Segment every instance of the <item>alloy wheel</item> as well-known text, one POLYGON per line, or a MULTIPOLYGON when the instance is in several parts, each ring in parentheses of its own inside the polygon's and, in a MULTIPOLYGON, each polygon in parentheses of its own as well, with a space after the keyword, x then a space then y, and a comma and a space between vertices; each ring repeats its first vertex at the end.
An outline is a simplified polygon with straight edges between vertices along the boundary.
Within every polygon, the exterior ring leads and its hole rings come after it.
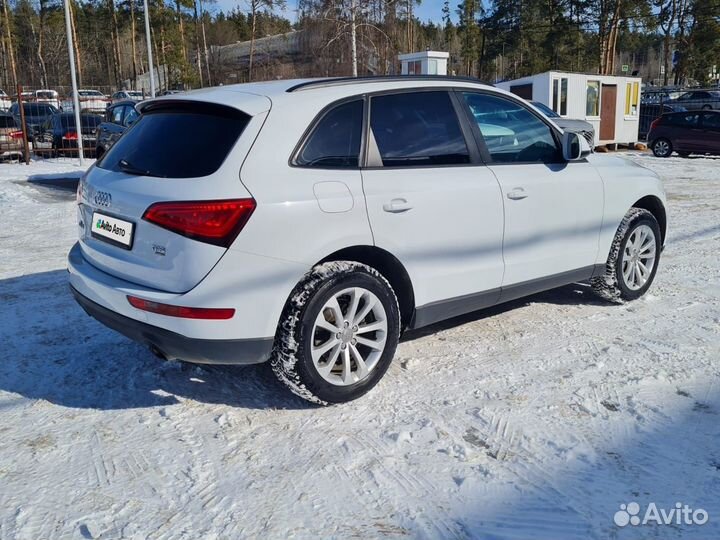
POLYGON ((384 350, 388 332, 388 320, 383 304, 374 293, 361 287, 351 287, 333 294, 322 307, 314 323, 312 331, 311 350, 312 361, 320 376, 329 383, 340 386, 346 386, 358 383, 368 377, 379 361, 384 350))
POLYGON ((629 289, 635 291, 640 289, 645 285, 652 274, 656 260, 657 246, 654 230, 648 226, 643 224, 634 229, 631 233, 625 245, 622 263, 622 273, 625 284, 629 289))

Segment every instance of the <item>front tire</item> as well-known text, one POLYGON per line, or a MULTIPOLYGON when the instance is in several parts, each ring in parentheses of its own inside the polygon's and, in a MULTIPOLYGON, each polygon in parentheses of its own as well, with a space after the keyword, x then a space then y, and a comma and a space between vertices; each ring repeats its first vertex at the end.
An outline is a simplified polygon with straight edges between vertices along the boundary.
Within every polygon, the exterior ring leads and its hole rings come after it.
POLYGON ((632 208, 622 220, 614 239, 606 265, 605 274, 591 280, 592 289, 604 299, 616 303, 634 300, 645 294, 653 282, 659 263, 662 242, 659 224, 653 214, 644 209, 632 208))
POLYGON ((375 386, 388 369, 396 350, 400 332, 400 313, 397 299, 391 286, 383 276, 369 266, 351 261, 335 261, 319 265, 312 269, 296 287, 286 304, 276 335, 271 364, 275 375, 297 395, 309 401, 323 405, 346 402, 359 398, 375 386))
POLYGON ((653 154, 657 157, 665 158, 670 157, 673 151, 672 143, 668 139, 664 138, 660 138, 653 142, 652 147, 653 154))

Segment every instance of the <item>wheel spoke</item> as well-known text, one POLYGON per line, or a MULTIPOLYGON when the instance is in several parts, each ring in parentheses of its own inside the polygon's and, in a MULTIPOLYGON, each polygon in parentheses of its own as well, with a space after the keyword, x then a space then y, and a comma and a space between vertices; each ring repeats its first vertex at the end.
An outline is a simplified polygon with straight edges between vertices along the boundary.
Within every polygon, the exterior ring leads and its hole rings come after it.
POLYGON ((357 311, 358 306, 360 301, 363 296, 363 290, 358 288, 353 288, 351 292, 351 301, 349 306, 345 315, 345 320, 346 320, 352 323, 354 322, 357 311))
POLYGON ((365 300, 366 302, 361 311, 360 311, 352 322, 355 326, 360 324, 374 307, 377 300, 375 296, 371 296, 365 300))
POLYGON ((634 263, 630 263, 630 270, 629 274, 628 285, 632 285, 633 286, 635 285, 636 277, 636 266, 634 263))
POLYGON ((321 375, 325 377, 330 374, 337 361, 339 355, 341 351, 340 343, 336 341, 335 346, 330 355, 327 363, 323 366, 318 366, 318 369, 321 375))
POLYGON ((355 334, 360 334, 365 333, 372 332, 380 330, 383 331, 387 329, 387 325, 385 321, 375 321, 375 322, 364 325, 359 326, 355 334))
POLYGON ((346 348, 342 350, 342 361, 343 365, 342 372, 342 379, 343 383, 348 384, 352 384, 352 370, 351 363, 350 350, 347 346, 346 348))
POLYGON ((628 261, 624 261, 623 277, 624 277, 626 283, 630 285, 631 273, 631 268, 632 264, 628 261))
POLYGON ((341 329, 337 326, 336 326, 325 319, 323 310, 319 315, 316 321, 316 326, 332 333, 336 333, 341 329))
POLYGON ((384 347, 384 338, 377 340, 371 340, 357 335, 356 339, 358 344, 364 345, 370 348, 381 351, 384 347))
POLYGON ((335 296, 330 299, 326 305, 326 307, 330 309, 333 313, 335 317, 335 322, 338 327, 342 326, 344 319, 343 313, 336 296, 335 296))
POLYGON ((360 353, 354 345, 350 345, 349 348, 353 357, 354 357, 357 368, 356 375, 358 380, 362 380, 369 372, 367 365, 364 360, 360 353))
POLYGON ((644 283, 647 279, 649 277, 650 271, 645 265, 642 261, 638 260, 637 265, 641 275, 643 282, 644 283))
MULTIPOLYGON (((647 253, 649 254, 648 256, 655 256, 655 243, 654 239, 650 238, 648 242, 647 242, 640 248, 639 255, 641 257, 647 253)), ((647 258, 646 256, 642 258, 647 258)))
POLYGON ((338 339, 334 335, 333 337, 323 344, 319 346, 313 346, 312 351, 312 355, 314 362, 318 363, 321 357, 326 353, 334 346, 340 343, 338 339))

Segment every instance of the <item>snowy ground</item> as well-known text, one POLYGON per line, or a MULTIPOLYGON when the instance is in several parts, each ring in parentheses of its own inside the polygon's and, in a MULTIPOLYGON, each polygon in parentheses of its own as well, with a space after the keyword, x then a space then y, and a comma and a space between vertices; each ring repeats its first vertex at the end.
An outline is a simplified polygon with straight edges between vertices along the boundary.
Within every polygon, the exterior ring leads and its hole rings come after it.
POLYGON ((275 382, 267 367, 211 368, 165 363, 86 316, 67 291, 64 263, 75 234, 74 192, 44 185, 50 172, 62 179, 79 175, 72 161, 0 166, 0 539, 151 538, 155 539, 318 538, 531 538, 536 539, 719 538, 720 529, 720 159, 658 159, 636 153, 631 158, 661 173, 669 193, 671 224, 669 241, 652 293, 636 303, 616 307, 599 302, 581 285, 567 287, 444 324, 405 339, 384 381, 363 400, 344 406, 317 409, 291 396, 275 382), (612 516, 630 501, 670 510, 677 501, 709 512, 706 525, 616 527, 612 516))

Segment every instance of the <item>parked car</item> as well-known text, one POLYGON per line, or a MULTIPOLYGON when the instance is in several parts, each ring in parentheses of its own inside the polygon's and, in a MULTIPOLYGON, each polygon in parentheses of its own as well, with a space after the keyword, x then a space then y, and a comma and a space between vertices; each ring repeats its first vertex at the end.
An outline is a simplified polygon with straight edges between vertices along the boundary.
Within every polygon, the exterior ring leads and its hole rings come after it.
POLYGON ((0 90, 0 111, 8 111, 10 108, 12 104, 11 98, 1 89, 0 90))
MULTIPOLYGON (((54 157, 61 155, 77 154, 78 146, 78 134, 76 121, 74 113, 60 113, 50 117, 35 131, 33 148, 36 153, 48 153, 54 157)), ((95 153, 96 143, 96 129, 102 120, 102 116, 91 114, 81 114, 80 118, 84 152, 91 154, 95 153)))
POLYGON ((58 92, 54 90, 45 89, 41 89, 33 92, 30 100, 39 103, 45 103, 50 105, 60 110, 62 110, 60 99, 58 92))
POLYGON ((720 109, 720 91, 708 90, 692 90, 684 93, 670 102, 673 104, 684 106, 687 110, 696 110, 701 109, 705 110, 720 109))
POLYGON ((123 90, 117 92, 112 95, 111 100, 112 104, 119 103, 120 101, 124 101, 131 100, 137 102, 142 101, 145 97, 142 91, 127 90, 123 90))
POLYGON ((640 107, 639 122, 639 139, 646 139, 652 121, 667 113, 687 111, 683 106, 673 104, 647 103, 641 103, 640 107))
MULTIPOLYGON (((51 116, 60 112, 59 109, 52 105, 44 103, 23 103, 23 107, 25 118, 26 129, 28 134, 28 139, 32 141, 34 133, 40 125, 46 121, 51 116)), ((10 107, 10 112, 15 118, 18 125, 22 126, 20 111, 17 101, 10 107)))
POLYGON ((656 157, 670 157, 674 151, 683 157, 688 157, 691 153, 702 154, 720 154, 720 111, 688 111, 677 113, 665 114, 652 122, 648 138, 652 151, 656 157))
POLYGON ((120 137, 137 119, 139 115, 135 107, 137 103, 135 101, 127 100, 111 105, 107 110, 105 114, 104 121, 97 127, 96 134, 96 155, 99 159, 120 137))
POLYGON ((581 134, 587 141, 591 148, 594 148, 595 144, 595 130, 593 125, 585 120, 564 118, 543 103, 532 100, 531 104, 540 110, 544 114, 550 118, 560 127, 564 130, 571 131, 581 134))
POLYGON ((11 114, 4 113, 0 113, 0 159, 15 158, 21 157, 23 153, 23 133, 15 119, 11 114))
POLYGON ((587 142, 575 132, 563 132, 524 100, 495 88, 459 78, 418 76, 275 81, 204 90, 142 102, 138 121, 81 179, 78 189, 79 240, 68 255, 69 280, 76 299, 88 313, 110 327, 150 347, 158 356, 202 363, 249 364, 270 360, 276 375, 296 394, 320 404, 346 402, 364 394, 378 382, 391 363, 401 332, 576 281, 590 281, 596 293, 616 302, 642 297, 654 279, 666 234, 665 193, 656 173, 615 156, 591 154, 587 142), (495 131, 514 133, 513 137, 484 137, 495 131), (480 123, 477 115, 492 110, 480 123))
POLYGON ((81 112, 86 112, 98 114, 104 114, 111 100, 108 98, 98 90, 88 90, 84 89, 82 90, 78 90, 78 94, 81 112))

